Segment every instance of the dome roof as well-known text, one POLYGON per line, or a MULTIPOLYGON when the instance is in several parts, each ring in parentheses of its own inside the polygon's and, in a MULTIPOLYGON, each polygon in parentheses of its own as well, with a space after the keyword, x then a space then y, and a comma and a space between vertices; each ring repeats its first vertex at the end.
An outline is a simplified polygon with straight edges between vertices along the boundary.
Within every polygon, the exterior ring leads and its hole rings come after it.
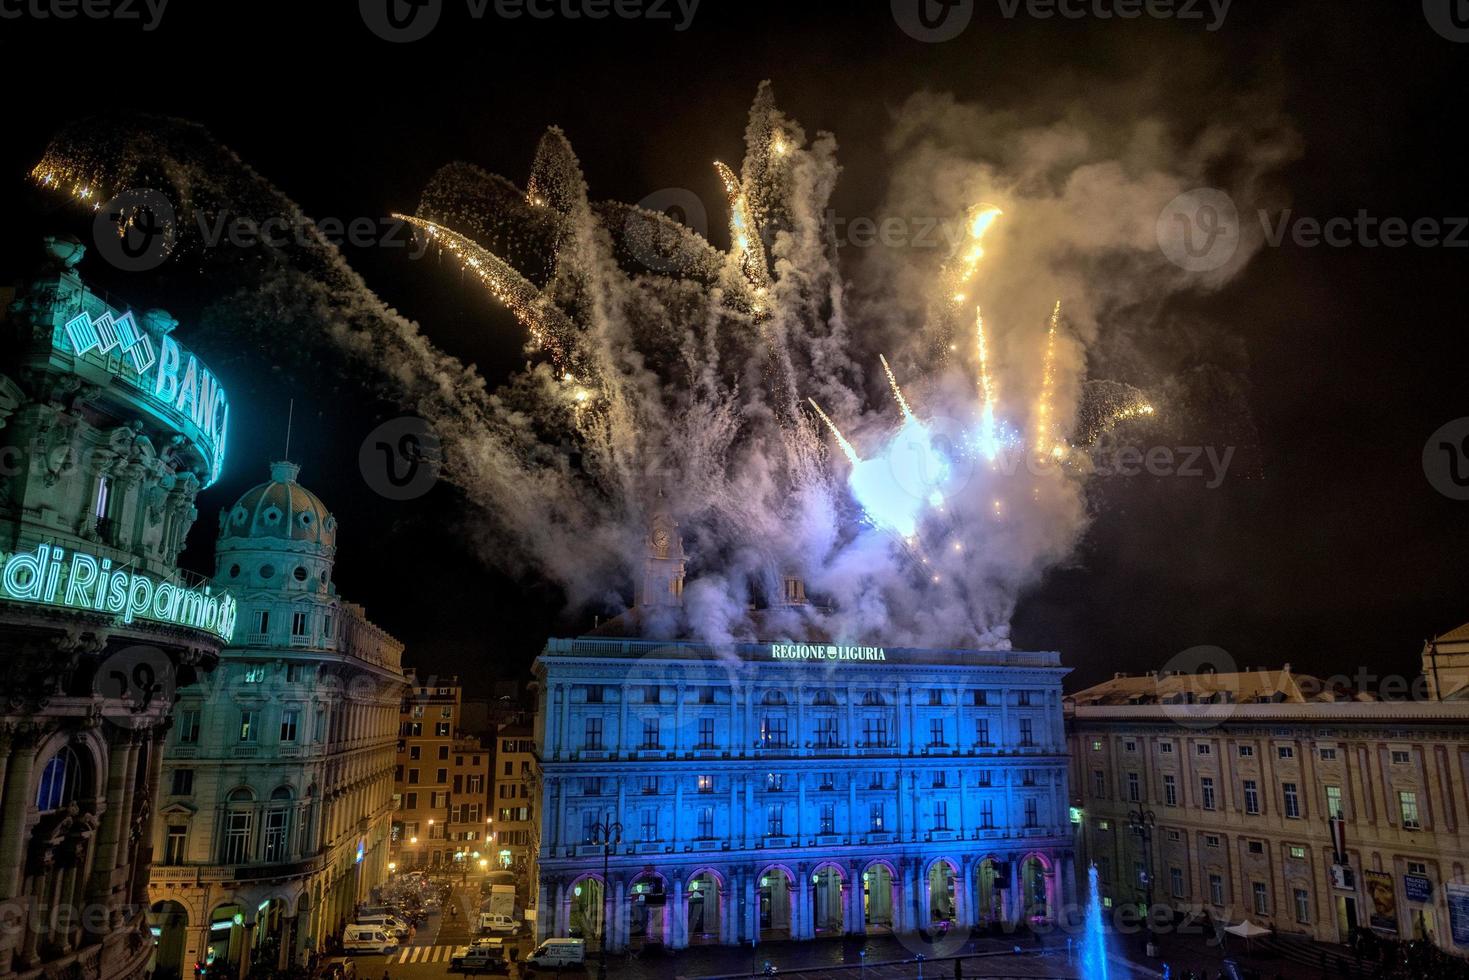
POLYGON ((270 465, 270 480, 247 491, 232 507, 221 512, 219 537, 221 542, 227 539, 260 539, 298 542, 330 549, 335 547, 336 522, 324 503, 314 494, 295 481, 300 469, 298 464, 281 460, 270 465))

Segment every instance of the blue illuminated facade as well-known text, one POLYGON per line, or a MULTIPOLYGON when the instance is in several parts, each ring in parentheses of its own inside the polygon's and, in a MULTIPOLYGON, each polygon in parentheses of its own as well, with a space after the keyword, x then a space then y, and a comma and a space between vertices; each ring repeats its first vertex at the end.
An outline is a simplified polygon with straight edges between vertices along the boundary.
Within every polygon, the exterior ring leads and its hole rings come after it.
MULTIPOLYGON (((652 941, 678 948, 701 942, 733 943, 860 933, 1052 918, 1075 901, 1073 857, 1059 655, 1045 652, 908 649, 804 643, 713 645, 604 637, 551 640, 536 664, 542 698, 536 740, 543 758, 537 937, 579 935, 618 950, 652 941), (600 823, 621 823, 615 846, 605 853, 600 823)), ((650 543, 676 586, 644 590, 678 599, 682 550, 655 532, 650 543)))

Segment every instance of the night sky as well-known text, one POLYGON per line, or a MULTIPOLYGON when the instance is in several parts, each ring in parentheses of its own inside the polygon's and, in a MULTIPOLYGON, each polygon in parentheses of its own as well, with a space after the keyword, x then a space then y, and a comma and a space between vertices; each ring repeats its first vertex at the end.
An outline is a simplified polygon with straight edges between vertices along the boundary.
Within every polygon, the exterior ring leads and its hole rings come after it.
MULTIPOLYGON (((1301 154, 1276 176, 1295 214, 1449 219, 1469 213, 1463 128, 1469 46, 1439 36, 1416 2, 1234 2, 1218 31, 1199 21, 1006 18, 996 0, 978 2, 969 28, 946 43, 919 43, 898 28, 888 3, 702 1, 687 31, 665 21, 471 20, 454 0, 427 41, 393 46, 370 34, 353 4, 173 1, 156 31, 129 24, 0 19, 0 74, 6 95, 0 143, 0 193, 8 220, 0 244, 0 280, 13 281, 33 262, 43 233, 90 235, 90 216, 32 187, 26 175, 60 124, 89 116, 150 112, 195 119, 317 219, 412 211, 427 180, 446 162, 466 159, 523 186, 541 131, 559 124, 577 149, 595 199, 639 200, 660 187, 687 187, 711 202, 721 197, 709 160, 739 158, 746 112, 760 80, 771 79, 781 106, 811 131, 834 131, 844 171, 833 204, 843 214, 873 214, 882 200, 893 110, 922 88, 1023 112, 1072 100, 1124 116, 1136 106, 1186 126, 1201 125, 1245 91, 1266 91, 1300 134, 1301 154)), ((1319 673, 1414 673, 1422 640, 1469 619, 1463 555, 1469 507, 1434 490, 1422 468, 1424 442, 1439 426, 1469 413, 1463 304, 1469 231, 1456 248, 1266 247, 1226 289, 1173 298, 1162 315, 1235 341, 1255 445, 1220 487, 1140 476, 1092 486, 1093 522, 1078 553, 1024 596, 1014 623, 1015 647, 1061 650, 1074 688, 1121 670, 1145 671, 1198 644, 1224 647, 1241 666, 1282 664, 1319 673)), ((209 572, 218 510, 265 476, 267 462, 284 452, 287 404, 295 399, 291 455, 340 521, 337 588, 408 645, 408 663, 466 676, 473 688, 524 674, 546 635, 584 630, 590 617, 565 612, 555 587, 487 567, 469 545, 478 515, 446 484, 407 504, 366 492, 356 456, 369 428, 399 413, 349 376, 308 376, 270 349, 227 350, 227 338, 191 335, 190 318, 210 286, 180 267, 129 275, 88 256, 82 275, 139 307, 166 306, 183 322, 178 335, 219 368, 233 400, 230 456, 222 482, 204 494, 184 565, 209 572)), ((345 247, 343 252, 378 294, 494 383, 524 363, 519 327, 455 271, 387 249, 345 247)))

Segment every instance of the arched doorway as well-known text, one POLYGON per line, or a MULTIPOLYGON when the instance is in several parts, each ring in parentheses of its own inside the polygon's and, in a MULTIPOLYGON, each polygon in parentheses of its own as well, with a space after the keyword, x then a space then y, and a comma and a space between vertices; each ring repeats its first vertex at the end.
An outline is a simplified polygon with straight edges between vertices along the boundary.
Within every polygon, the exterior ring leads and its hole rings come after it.
POLYGON ((188 915, 186 907, 176 901, 166 900, 152 904, 148 918, 154 942, 154 956, 153 977, 157 980, 176 980, 184 974, 187 939, 188 915))
POLYGON ((702 871, 689 879, 687 887, 687 935, 689 943, 716 942, 720 939, 720 906, 722 890, 719 878, 712 871, 702 871))
POLYGON ((794 889, 794 883, 790 875, 781 867, 773 867, 762 873, 758 881, 759 927, 761 938, 791 938, 792 893, 794 889))
POLYGON ((978 903, 980 923, 998 923, 1003 918, 1000 889, 1006 887, 998 864, 994 858, 986 858, 979 863, 977 871, 975 899, 978 903))
POLYGON ((240 963, 245 934, 243 909, 237 904, 231 903, 218 906, 211 912, 209 920, 209 936, 203 958, 206 966, 216 963, 226 963, 237 970, 240 963))
POLYGON ((1038 855, 1031 855, 1022 862, 1020 870, 1020 880, 1023 899, 1023 907, 1026 918, 1032 922, 1049 921, 1052 914, 1047 880, 1049 870, 1044 860, 1038 855))
POLYGON ((833 865, 823 865, 811 877, 813 890, 812 925, 816 935, 841 935, 844 930, 843 876, 839 868, 833 865))
POLYGON ((252 963, 276 969, 283 969, 291 938, 287 933, 290 924, 288 903, 282 898, 274 897, 260 903, 257 912, 257 921, 253 936, 252 963))
POLYGON ((633 881, 629 894, 630 909, 628 938, 630 943, 640 941, 645 945, 669 945, 666 927, 667 907, 667 895, 662 876, 652 872, 645 872, 633 881))
POLYGON ((894 879, 892 870, 886 863, 874 862, 862 873, 864 917, 867 931, 882 930, 891 930, 893 926, 893 883, 894 879))
POLYGON ((945 859, 939 859, 931 865, 927 876, 928 898, 928 923, 952 922, 957 919, 958 889, 958 875, 953 865, 945 859))
POLYGON ((601 880, 594 877, 585 877, 574 882, 570 889, 567 925, 569 937, 585 939, 588 944, 600 943, 603 936, 602 927, 605 914, 604 888, 601 880))

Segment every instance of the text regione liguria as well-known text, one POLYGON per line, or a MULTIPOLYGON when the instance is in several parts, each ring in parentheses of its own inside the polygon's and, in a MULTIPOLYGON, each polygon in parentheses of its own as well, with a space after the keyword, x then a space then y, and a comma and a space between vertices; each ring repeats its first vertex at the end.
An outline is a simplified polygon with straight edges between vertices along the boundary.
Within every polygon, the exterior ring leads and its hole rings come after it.
POLYGON ((238 606, 229 593, 214 594, 207 584, 202 590, 190 589, 121 568, 113 568, 111 559, 73 551, 68 562, 64 549, 43 543, 33 552, 17 552, 4 559, 0 575, 0 597, 120 616, 125 624, 140 619, 210 631, 227 641, 233 636, 238 606))

